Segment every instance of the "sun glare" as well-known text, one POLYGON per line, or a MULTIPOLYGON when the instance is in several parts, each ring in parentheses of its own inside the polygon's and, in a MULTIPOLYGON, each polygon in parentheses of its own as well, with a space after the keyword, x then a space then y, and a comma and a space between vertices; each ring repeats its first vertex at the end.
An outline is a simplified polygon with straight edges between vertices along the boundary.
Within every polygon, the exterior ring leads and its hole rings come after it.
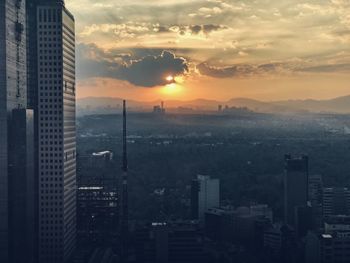
POLYGON ((174 77, 171 75, 170 75, 166 77, 166 79, 169 83, 170 82, 174 80, 174 77))
POLYGON ((163 93, 167 95, 174 95, 180 92, 181 90, 181 86, 176 84, 177 83, 173 83, 165 85, 163 89, 163 93))
POLYGON ((169 75, 165 77, 165 79, 168 83, 161 89, 161 93, 168 96, 173 96, 180 95, 183 88, 182 84, 184 81, 183 77, 181 76, 177 76, 169 75))

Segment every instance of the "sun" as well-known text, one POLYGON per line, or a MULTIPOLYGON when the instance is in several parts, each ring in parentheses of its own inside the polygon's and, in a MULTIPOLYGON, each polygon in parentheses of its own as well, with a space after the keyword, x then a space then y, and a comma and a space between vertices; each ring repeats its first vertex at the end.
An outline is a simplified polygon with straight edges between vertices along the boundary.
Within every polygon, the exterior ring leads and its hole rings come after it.
POLYGON ((174 77, 171 75, 170 75, 165 78, 168 82, 170 82, 174 81, 174 77))

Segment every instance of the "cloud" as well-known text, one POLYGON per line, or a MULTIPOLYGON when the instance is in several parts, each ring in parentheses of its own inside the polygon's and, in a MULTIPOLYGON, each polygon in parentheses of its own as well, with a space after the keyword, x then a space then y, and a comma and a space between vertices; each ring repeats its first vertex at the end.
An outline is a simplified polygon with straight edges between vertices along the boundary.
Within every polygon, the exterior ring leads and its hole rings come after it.
POLYGON ((197 65, 197 69, 199 70, 200 74, 216 78, 245 78, 251 76, 265 76, 269 74, 277 74, 291 72, 291 65, 282 63, 271 63, 256 65, 245 64, 233 65, 223 67, 213 66, 208 64, 205 62, 197 65))
POLYGON ((93 24, 89 26, 86 26, 80 34, 81 37, 85 37, 90 36, 96 33, 103 33, 108 34, 112 33, 117 36, 121 38, 132 38, 140 34, 145 34, 149 32, 152 28, 151 26, 145 23, 127 22, 129 23, 115 24, 93 24))
POLYGON ((251 67, 249 66, 244 65, 244 66, 240 65, 236 65, 224 67, 218 67, 209 65, 205 62, 198 65, 197 64, 197 68, 202 75, 206 75, 212 77, 219 78, 223 78, 240 77, 247 74, 247 73, 251 67))
POLYGON ((210 24, 206 24, 200 25, 196 24, 198 25, 185 25, 177 26, 173 26, 169 29, 180 34, 181 35, 187 35, 185 34, 192 35, 197 35, 201 34, 208 35, 214 32, 223 30, 228 29, 228 27, 223 25, 210 24))
POLYGON ((131 61, 131 64, 125 67, 121 71, 121 75, 128 81, 133 84, 138 86, 151 87, 163 85, 167 84, 168 82, 165 78, 169 75, 176 76, 183 75, 187 73, 189 69, 188 63, 185 58, 180 57, 176 57, 175 54, 169 51, 163 51, 161 55, 157 56, 147 56, 139 60, 135 60, 131 61))
POLYGON ((169 25, 164 25, 157 23, 145 23, 127 22, 129 23, 117 24, 93 24, 89 26, 86 26, 80 34, 80 37, 84 38, 94 36, 100 34, 109 35, 113 35, 120 39, 133 39, 138 36, 148 36, 152 34, 171 33, 176 33, 182 35, 188 34, 191 35, 196 35, 201 34, 208 35, 213 32, 228 29, 228 27, 223 25, 213 24, 203 24, 183 25, 179 24, 169 25))
POLYGON ((150 87, 168 84, 168 82, 164 79, 169 75, 177 76, 186 74, 189 70, 189 64, 185 58, 177 57, 174 52, 157 49, 153 50, 141 49, 135 50, 134 54, 117 49, 107 51, 103 50, 92 44, 88 45, 82 44, 77 45, 77 68, 78 70, 77 75, 80 80, 91 78, 111 78, 125 80, 137 86, 150 87), (157 55, 145 55, 148 54, 152 54, 157 52, 157 55), (135 58, 135 54, 137 55, 138 59, 135 58))
POLYGON ((338 64, 326 65, 322 65, 310 67, 302 68, 298 70, 304 72, 319 73, 330 73, 339 72, 337 73, 344 72, 350 72, 350 63, 346 63, 342 64, 338 64))
POLYGON ((199 8, 197 12, 195 13, 190 13, 188 16, 192 18, 199 17, 210 18, 216 15, 219 15, 223 13, 223 10, 219 7, 216 6, 211 8, 207 7, 203 7, 199 8))

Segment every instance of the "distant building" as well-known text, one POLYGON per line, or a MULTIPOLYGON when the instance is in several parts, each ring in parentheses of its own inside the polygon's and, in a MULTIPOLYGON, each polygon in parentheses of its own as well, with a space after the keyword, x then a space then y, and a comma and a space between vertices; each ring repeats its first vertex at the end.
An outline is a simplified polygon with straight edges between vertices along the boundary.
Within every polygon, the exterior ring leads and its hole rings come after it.
POLYGON ((97 186, 79 186, 77 193, 77 219, 79 223, 77 231, 79 244, 82 244, 86 247, 110 246, 117 233, 118 227, 118 208, 117 201, 118 203, 117 192, 105 189, 101 184, 97 186))
POLYGON ((77 161, 77 179, 78 187, 85 186, 97 186, 104 187, 104 189, 114 189, 115 175, 113 172, 113 152, 109 151, 103 151, 89 154, 78 154, 77 161))
POLYGON ((323 213, 324 217, 327 217, 333 215, 350 215, 350 190, 347 188, 341 188, 337 187, 339 188, 324 188, 323 191, 323 213))
POLYGON ((319 235, 313 232, 309 231, 305 238, 305 263, 320 263, 321 261, 320 242, 319 235))
POLYGON ((191 210, 192 218, 204 222, 204 217, 205 213, 208 209, 220 206, 220 183, 219 179, 213 179, 208 176, 198 175, 196 179, 192 180, 191 189, 191 210))
POLYGON ((339 215, 335 216, 330 216, 325 219, 324 226, 324 232, 327 234, 332 234, 336 232, 344 232, 342 233, 349 232, 350 234, 350 216, 342 215, 339 215))
POLYGON ((316 229, 320 228, 322 226, 323 212, 323 185, 322 176, 320 175, 310 175, 309 178, 308 186, 308 190, 309 200, 312 212, 313 222, 313 228, 316 229))
POLYGON ((162 100, 161 105, 157 105, 153 107, 153 113, 158 114, 165 114, 164 102, 162 100))
POLYGON ((281 225, 277 224, 264 231, 264 239, 263 237, 264 243, 265 253, 270 256, 268 257, 274 261, 271 262, 296 262, 296 242, 295 233, 292 228, 286 225, 281 225))
POLYGON ((350 262, 350 216, 332 216, 327 218, 325 224, 325 229, 324 233, 320 236, 320 242, 321 262, 323 263, 350 262))
POLYGON ((198 225, 191 222, 163 222, 159 223, 153 223, 149 226, 145 226, 136 230, 136 248, 137 262, 154 263, 184 263, 203 262, 207 262, 204 252, 204 245, 198 225))
POLYGON ((263 243, 263 233, 265 229, 271 225, 273 216, 272 211, 267 205, 257 205, 249 207, 241 207, 237 209, 227 208, 214 208, 208 209, 205 214, 205 235, 216 242, 229 242, 241 244, 243 243, 250 246, 261 247, 263 243))
POLYGON ((309 206, 298 206, 297 208, 296 206, 295 225, 295 230, 298 237, 301 238, 305 237, 307 235, 308 231, 312 230, 313 226, 312 208, 309 206))
POLYGON ((92 167, 101 168, 108 167, 108 166, 111 162, 113 159, 113 152, 109 151, 101 151, 103 152, 92 153, 92 154, 90 157, 90 163, 92 167))
POLYGON ((309 200, 311 204, 311 206, 322 206, 322 201, 323 183, 322 176, 317 174, 315 175, 311 175, 309 176, 308 185, 308 190, 309 200))
POLYGON ((284 215, 285 223, 291 226, 296 226, 296 212, 298 207, 306 207, 308 200, 308 173, 309 175, 308 166, 308 157, 304 155, 299 158, 292 158, 291 155, 285 155, 285 163, 284 186, 284 215))

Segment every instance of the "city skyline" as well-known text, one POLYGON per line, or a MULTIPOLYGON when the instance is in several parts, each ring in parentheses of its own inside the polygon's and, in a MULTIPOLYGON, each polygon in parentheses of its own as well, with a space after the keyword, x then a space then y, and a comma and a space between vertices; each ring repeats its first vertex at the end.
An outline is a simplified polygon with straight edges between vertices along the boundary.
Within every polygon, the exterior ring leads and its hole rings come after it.
POLYGON ((81 1, 67 0, 65 5, 77 15, 77 58, 78 98, 90 96, 119 97, 142 100, 210 98, 220 100, 230 97, 247 97, 266 101, 290 99, 327 99, 349 94, 350 49, 349 38, 350 21, 349 14, 350 2, 343 0, 289 1, 278 2, 274 0, 258 1, 219 0, 173 1, 124 1, 81 1), (166 77, 175 76, 176 84, 167 84, 166 77))

